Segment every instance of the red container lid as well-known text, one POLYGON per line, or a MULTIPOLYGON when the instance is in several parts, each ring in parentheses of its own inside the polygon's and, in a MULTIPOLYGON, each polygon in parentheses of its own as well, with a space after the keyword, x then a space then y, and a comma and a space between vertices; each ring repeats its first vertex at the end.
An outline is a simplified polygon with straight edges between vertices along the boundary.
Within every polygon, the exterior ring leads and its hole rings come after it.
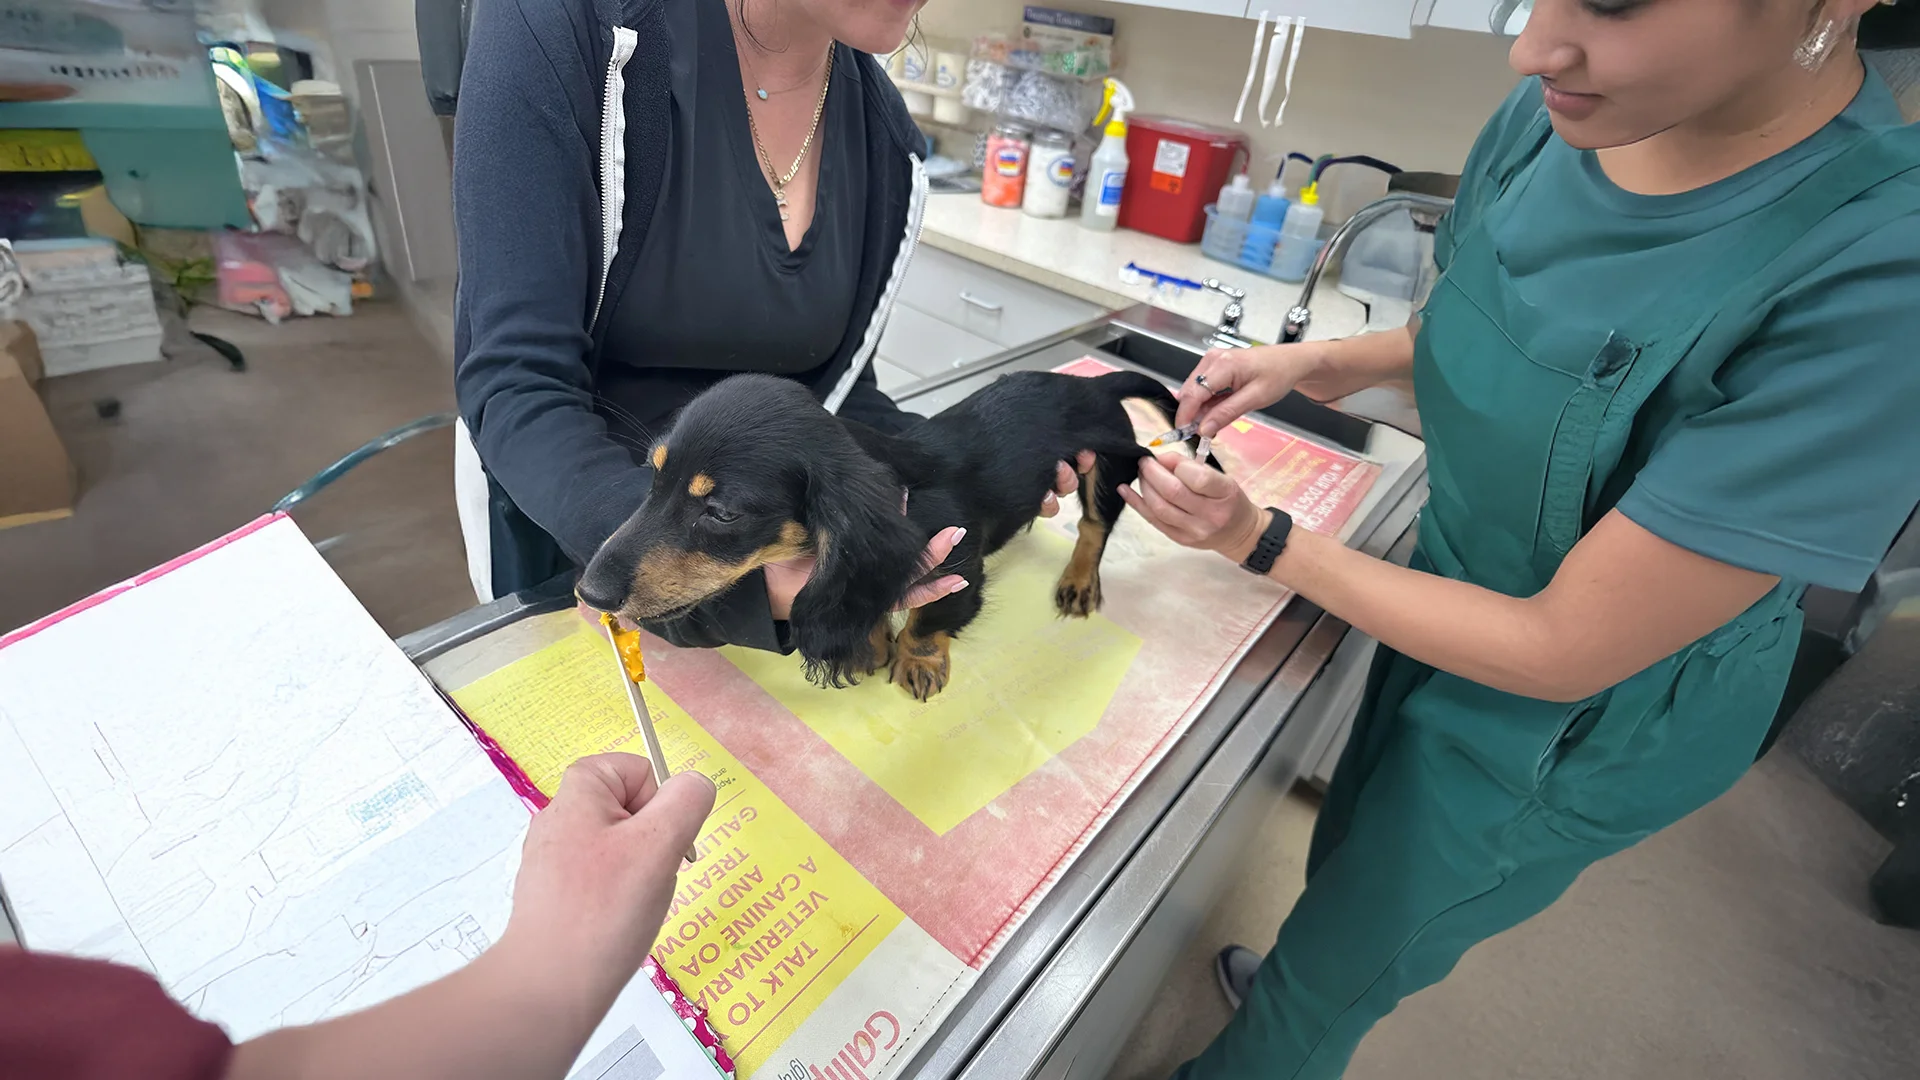
POLYGON ((1237 145, 1246 143, 1246 134, 1236 129, 1216 126, 1165 115, 1146 114, 1128 116, 1126 122, 1130 126, 1165 136, 1172 136, 1219 146, 1237 145))

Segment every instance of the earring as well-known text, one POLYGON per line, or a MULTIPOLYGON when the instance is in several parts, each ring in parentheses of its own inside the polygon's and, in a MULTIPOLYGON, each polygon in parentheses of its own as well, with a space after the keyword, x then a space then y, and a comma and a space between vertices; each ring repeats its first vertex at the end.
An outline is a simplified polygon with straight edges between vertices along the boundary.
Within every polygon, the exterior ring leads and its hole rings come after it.
MULTIPOLYGON (((1796 64, 1810 72, 1818 72, 1846 38, 1857 33, 1858 19, 1841 20, 1828 19, 1796 47, 1794 57, 1796 64)), ((1894 0, 1882 0, 1884 4, 1894 0)))
POLYGON ((1840 38, 1838 20, 1828 19, 1796 47, 1794 57, 1796 64, 1809 72, 1817 72, 1827 61, 1837 46, 1840 38))

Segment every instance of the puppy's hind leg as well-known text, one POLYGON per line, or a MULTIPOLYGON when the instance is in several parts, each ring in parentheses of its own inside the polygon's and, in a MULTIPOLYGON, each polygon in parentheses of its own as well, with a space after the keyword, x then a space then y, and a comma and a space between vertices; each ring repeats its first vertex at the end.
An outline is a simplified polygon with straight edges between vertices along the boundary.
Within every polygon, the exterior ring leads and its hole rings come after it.
POLYGON ((876 623, 869 635, 868 642, 869 654, 862 673, 868 675, 890 667, 893 657, 894 642, 891 619, 887 616, 876 623))
POLYGON ((1137 477, 1138 464, 1136 460, 1102 454, 1096 456, 1094 466, 1081 480, 1079 491, 1082 510, 1075 547, 1056 585, 1055 606, 1063 617, 1086 617, 1101 606, 1102 600, 1099 566, 1114 522, 1125 507, 1117 488, 1137 477))

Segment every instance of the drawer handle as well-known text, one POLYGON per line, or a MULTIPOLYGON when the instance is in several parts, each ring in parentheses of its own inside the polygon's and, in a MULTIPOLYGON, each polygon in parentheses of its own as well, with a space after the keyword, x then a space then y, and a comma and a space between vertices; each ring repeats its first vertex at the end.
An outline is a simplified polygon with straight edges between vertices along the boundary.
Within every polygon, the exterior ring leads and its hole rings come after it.
POLYGON ((962 301, 980 310, 995 314, 1000 313, 1003 308, 1002 304, 982 299, 962 290, 959 294, 962 301))

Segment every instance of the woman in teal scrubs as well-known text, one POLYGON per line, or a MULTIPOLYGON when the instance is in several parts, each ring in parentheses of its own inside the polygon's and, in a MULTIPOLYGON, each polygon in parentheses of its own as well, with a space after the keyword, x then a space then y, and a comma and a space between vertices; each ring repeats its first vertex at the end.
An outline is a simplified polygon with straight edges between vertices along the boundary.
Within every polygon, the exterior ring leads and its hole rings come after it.
POLYGON ((1127 501, 1169 536, 1262 571, 1383 643, 1366 701, 1317 823, 1305 888, 1226 1032, 1178 1074, 1185 1080, 1339 1077, 1363 1035, 1402 998, 1444 977, 1469 947, 1542 911, 1592 862, 1630 846, 1724 793, 1752 763, 1780 700, 1801 631, 1800 595, 1809 584, 1859 589, 1920 496, 1920 127, 1905 127, 1887 86, 1857 57, 1855 31, 1875 0, 1538 0, 1510 58, 1525 80, 1480 135, 1435 248, 1443 275, 1414 327, 1353 339, 1209 353, 1182 391, 1181 417, 1210 431, 1295 389, 1324 401, 1387 382, 1411 382, 1426 438, 1431 492, 1410 569, 1373 559, 1252 504, 1232 481, 1189 460, 1147 461, 1127 501))

